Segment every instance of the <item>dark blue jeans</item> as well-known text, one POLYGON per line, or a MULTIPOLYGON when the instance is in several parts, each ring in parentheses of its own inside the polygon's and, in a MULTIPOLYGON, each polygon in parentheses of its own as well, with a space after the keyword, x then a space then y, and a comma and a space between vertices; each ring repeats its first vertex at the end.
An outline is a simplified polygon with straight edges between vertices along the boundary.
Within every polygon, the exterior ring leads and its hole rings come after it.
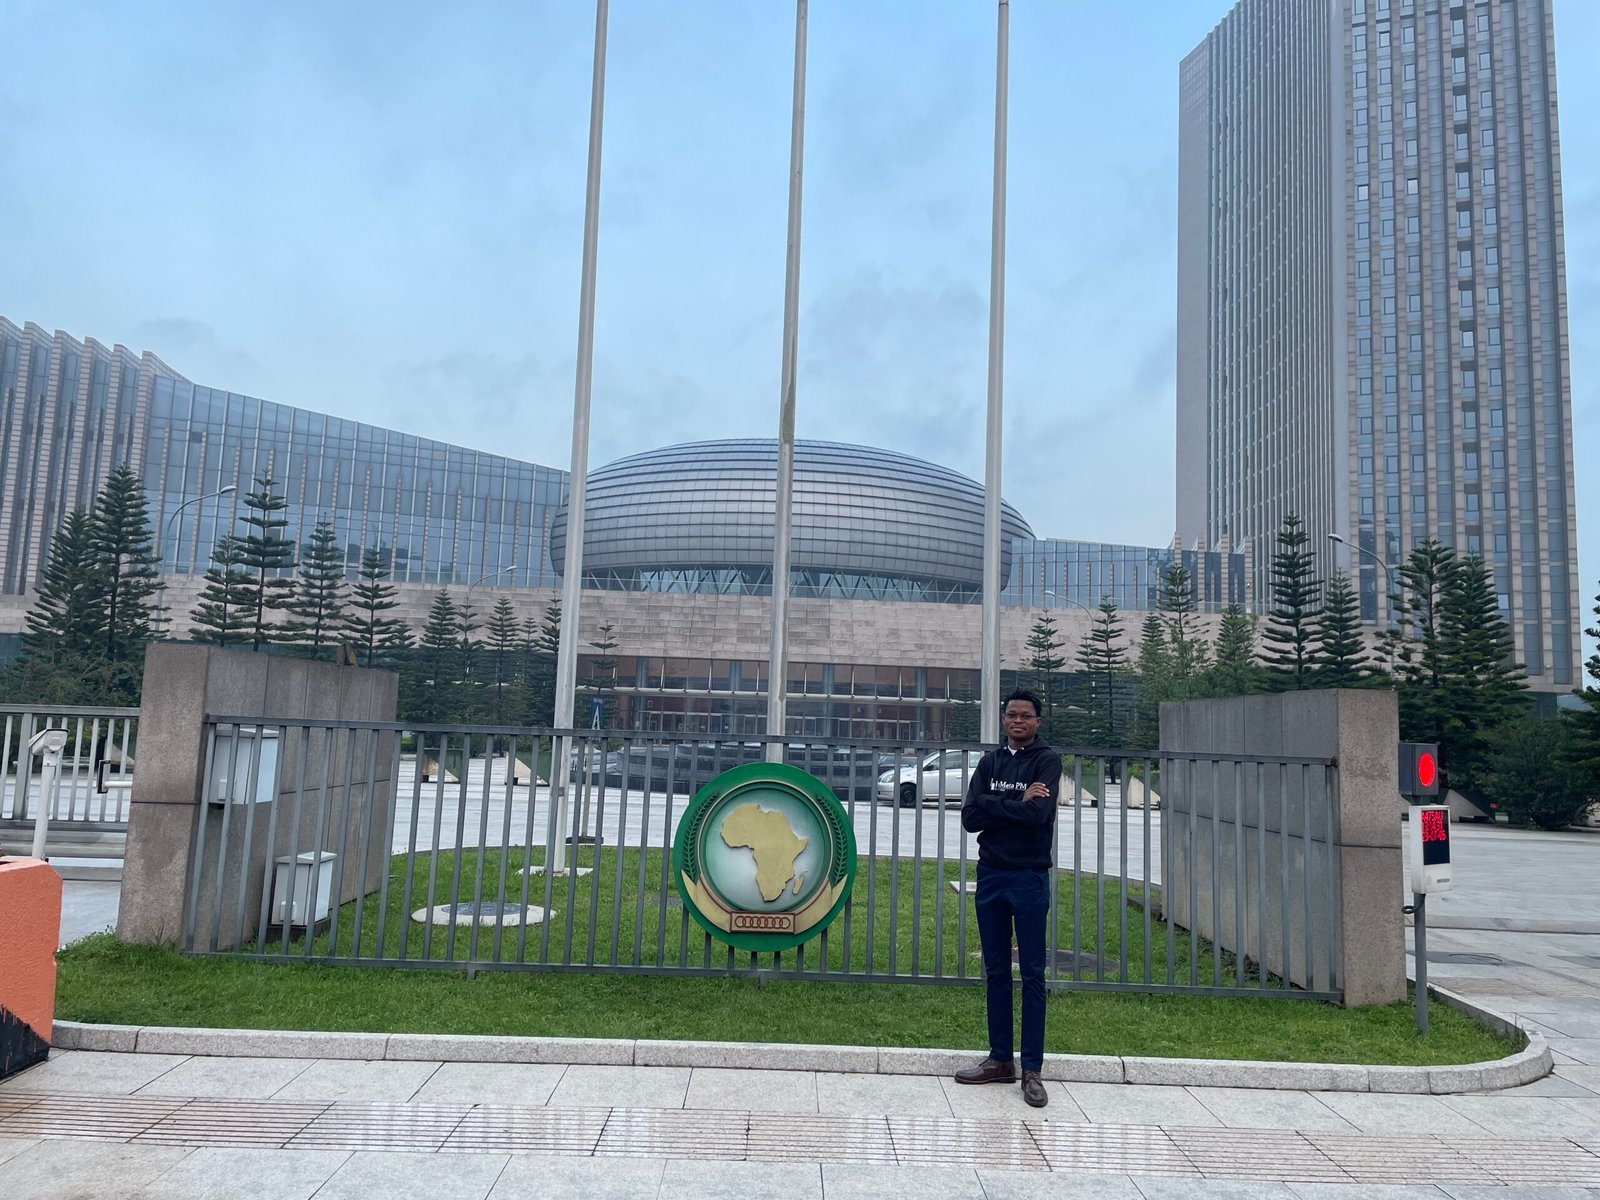
POLYGON ((1022 991, 1021 1034, 1021 1069, 1035 1072, 1042 1068, 1046 999, 1044 976, 1050 871, 1046 870, 1003 870, 979 865, 977 873, 976 917, 985 967, 990 1057, 1000 1062, 1013 1059, 1013 983, 1011 950, 1014 929, 1022 991))

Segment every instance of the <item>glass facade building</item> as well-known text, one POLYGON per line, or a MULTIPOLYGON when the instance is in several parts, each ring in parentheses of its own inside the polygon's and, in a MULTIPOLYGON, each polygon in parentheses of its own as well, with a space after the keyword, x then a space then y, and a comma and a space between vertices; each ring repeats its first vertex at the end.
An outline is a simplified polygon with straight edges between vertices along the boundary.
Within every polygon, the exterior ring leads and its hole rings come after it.
POLYGON ((1180 66, 1178 337, 1178 527, 1182 541, 1253 540, 1257 591, 1263 595, 1273 535, 1286 512, 1300 514, 1326 567, 1344 566, 1356 580, 1365 621, 1389 624, 1391 579, 1411 550, 1429 536, 1484 561, 1534 687, 1565 692, 1579 681, 1580 621, 1552 0, 1242 0, 1180 66), (1355 549, 1336 554, 1326 535, 1338 534, 1355 549))
MULTIPOLYGON (((565 472, 192 383, 157 358, 0 319, 0 557, 4 594, 25 594, 46 565, 51 537, 71 507, 88 507, 114 464, 126 462, 145 479, 163 572, 203 575, 218 537, 237 530, 245 495, 268 473, 287 502, 288 535, 303 542, 318 520, 331 521, 352 575, 365 547, 376 547, 398 584, 538 589, 558 587, 565 548, 565 472)), ((805 598, 976 604, 982 595, 982 486, 952 470, 893 451, 828 442, 797 444, 792 543, 792 595, 805 598)), ((724 440, 671 446, 622 459, 591 472, 586 523, 585 586, 610 590, 698 595, 769 595, 777 448, 772 440, 724 440)), ((1093 607, 1106 595, 1129 611, 1155 607, 1161 572, 1179 556, 1191 572, 1203 610, 1250 600, 1244 555, 1223 550, 1193 551, 1037 539, 1019 511, 1002 505, 1004 604, 1015 607, 1093 607)), ((850 697, 885 686, 871 668, 829 663, 826 680, 807 681, 803 690, 850 697)), ((729 661, 715 678, 747 681, 760 666, 729 661)), ((949 680, 925 685, 924 699, 949 698, 949 680)), ((659 673, 676 679, 681 669, 662 659, 659 673)), ((895 674, 897 695, 910 685, 895 674)))

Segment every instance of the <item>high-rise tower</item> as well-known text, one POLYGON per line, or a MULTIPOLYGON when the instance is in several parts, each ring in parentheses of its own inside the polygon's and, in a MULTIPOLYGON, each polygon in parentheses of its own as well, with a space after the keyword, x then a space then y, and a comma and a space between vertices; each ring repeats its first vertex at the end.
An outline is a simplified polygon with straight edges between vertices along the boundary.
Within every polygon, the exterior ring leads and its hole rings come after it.
POLYGON ((1181 64, 1177 385, 1177 524, 1184 543, 1254 540, 1255 594, 1266 598, 1273 535, 1287 512, 1301 515, 1326 566, 1346 566, 1357 580, 1364 620, 1387 624, 1389 580, 1414 545, 1430 535, 1486 562, 1534 686, 1565 691, 1579 680, 1579 611, 1561 191, 1551 0, 1242 0, 1181 64), (1349 540, 1353 553, 1327 541, 1330 533, 1349 540))

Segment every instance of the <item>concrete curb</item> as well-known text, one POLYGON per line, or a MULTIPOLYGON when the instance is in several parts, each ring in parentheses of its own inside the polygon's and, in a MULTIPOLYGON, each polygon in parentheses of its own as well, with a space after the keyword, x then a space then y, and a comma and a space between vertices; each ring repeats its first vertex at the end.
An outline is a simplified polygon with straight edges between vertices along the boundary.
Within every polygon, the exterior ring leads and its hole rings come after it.
MULTIPOLYGON (((101 1025, 58 1020, 53 1027, 55 1049, 219 1056, 725 1068, 942 1076, 976 1060, 972 1050, 610 1039, 588 1039, 404 1033, 346 1033, 101 1025)), ((1542 1035, 1444 989, 1429 989, 1437 998, 1505 1036, 1525 1036, 1525 1047, 1506 1058, 1473 1064, 1423 1067, 1073 1055, 1047 1056, 1042 1075, 1055 1081, 1322 1091, 1437 1094, 1501 1090, 1531 1083, 1553 1070, 1552 1054, 1542 1035)))

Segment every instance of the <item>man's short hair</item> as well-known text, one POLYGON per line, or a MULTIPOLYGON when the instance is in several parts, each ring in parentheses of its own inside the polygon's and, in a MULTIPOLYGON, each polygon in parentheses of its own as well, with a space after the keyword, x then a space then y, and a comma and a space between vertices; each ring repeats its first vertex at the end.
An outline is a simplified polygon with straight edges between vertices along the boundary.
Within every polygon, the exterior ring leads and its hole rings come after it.
POLYGON ((1031 690, 1024 688, 1017 688, 1007 695, 1002 704, 1002 712, 1015 700, 1025 701, 1033 705, 1036 716, 1042 716, 1043 706, 1040 697, 1031 690))

